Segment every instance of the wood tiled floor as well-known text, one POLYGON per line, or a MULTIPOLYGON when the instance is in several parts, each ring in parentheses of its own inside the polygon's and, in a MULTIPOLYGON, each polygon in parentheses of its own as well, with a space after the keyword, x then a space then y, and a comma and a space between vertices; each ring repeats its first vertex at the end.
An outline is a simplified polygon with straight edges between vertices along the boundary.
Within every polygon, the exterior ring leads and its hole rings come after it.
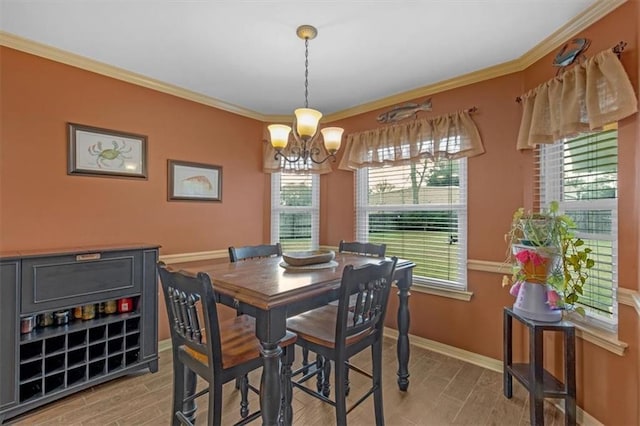
MULTIPOLYGON (((408 392, 399 392, 396 383, 396 356, 395 341, 386 339, 384 353, 385 367, 383 373, 385 421, 387 425, 529 425, 529 410, 527 392, 514 379, 514 396, 510 401, 502 396, 502 375, 498 373, 426 350, 411 346, 410 387, 408 392)), ((87 390, 13 419, 9 424, 24 425, 170 425, 172 384, 171 351, 160 352, 160 369, 156 374, 142 373, 131 375, 87 390)), ((294 424, 309 426, 335 424, 333 408, 294 388, 294 424)), ((231 424, 239 419, 239 396, 232 383, 225 385, 223 424, 231 424)), ((355 409, 348 416, 349 425, 374 425, 372 400, 370 399, 355 409)), ((350 400, 355 401, 366 387, 367 379, 352 371, 350 400)), ((545 425, 563 425, 563 414, 547 402, 545 406, 545 425)), ((369 369, 371 356, 367 350, 352 361, 359 366, 369 369)), ((199 410, 204 414, 198 418, 198 425, 206 424, 206 396, 198 400, 199 410)), ((251 396, 250 408, 258 408, 257 396, 251 396)), ((254 374, 249 378, 254 385, 259 385, 259 374, 254 374)))

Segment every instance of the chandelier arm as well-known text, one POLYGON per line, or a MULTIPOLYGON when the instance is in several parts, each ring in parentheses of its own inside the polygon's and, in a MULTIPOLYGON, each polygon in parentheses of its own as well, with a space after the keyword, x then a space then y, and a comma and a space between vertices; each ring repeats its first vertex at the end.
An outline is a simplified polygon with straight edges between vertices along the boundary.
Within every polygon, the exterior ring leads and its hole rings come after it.
POLYGON ((317 164, 321 164, 325 162, 330 159, 332 159, 332 163, 336 161, 336 157, 335 154, 328 154, 325 158, 321 160, 317 160, 313 158, 313 156, 310 157, 310 159, 313 163, 317 164))
POLYGON ((292 128, 292 134, 300 152, 302 159, 306 161, 310 157, 311 153, 309 148, 313 145, 318 136, 318 132, 310 137, 304 137, 299 134, 297 130, 297 121, 294 117, 294 122, 292 128))
POLYGON ((274 158, 277 162, 281 158, 287 162, 292 163, 298 162, 302 157, 303 159, 303 154, 300 149, 296 146, 289 150, 291 151, 292 157, 289 157, 282 152, 282 149, 277 149, 274 158))

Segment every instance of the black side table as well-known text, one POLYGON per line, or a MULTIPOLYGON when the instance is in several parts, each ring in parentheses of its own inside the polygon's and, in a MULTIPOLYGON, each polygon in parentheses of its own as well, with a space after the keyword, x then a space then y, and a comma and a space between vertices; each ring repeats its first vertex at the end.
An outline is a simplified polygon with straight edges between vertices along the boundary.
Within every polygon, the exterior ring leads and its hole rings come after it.
POLYGON ((529 392, 530 402, 530 424, 535 426, 544 424, 544 397, 560 398, 565 400, 565 425, 576 426, 576 393, 575 370, 575 328, 573 324, 563 321, 549 323, 526 319, 513 312, 511 308, 504 307, 503 338, 504 352, 503 356, 504 368, 503 378, 504 382, 504 396, 510 399, 512 395, 512 377, 516 378, 529 392), (563 333, 564 339, 564 383, 543 368, 543 331, 554 331, 563 333), (513 317, 527 327, 529 331, 529 363, 521 363, 513 364, 512 359, 512 321, 513 317))

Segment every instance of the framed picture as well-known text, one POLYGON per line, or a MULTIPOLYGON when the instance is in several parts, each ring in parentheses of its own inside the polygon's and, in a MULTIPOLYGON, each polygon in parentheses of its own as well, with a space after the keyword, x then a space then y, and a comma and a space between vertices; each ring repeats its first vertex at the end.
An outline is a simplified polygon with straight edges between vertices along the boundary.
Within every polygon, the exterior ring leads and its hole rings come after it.
POLYGON ((168 200, 175 200, 206 201, 221 201, 222 183, 222 166, 172 160, 168 160, 168 200))
POLYGON ((147 137, 145 136, 72 123, 68 123, 69 150, 68 155, 68 175, 77 175, 108 176, 147 179, 147 137))

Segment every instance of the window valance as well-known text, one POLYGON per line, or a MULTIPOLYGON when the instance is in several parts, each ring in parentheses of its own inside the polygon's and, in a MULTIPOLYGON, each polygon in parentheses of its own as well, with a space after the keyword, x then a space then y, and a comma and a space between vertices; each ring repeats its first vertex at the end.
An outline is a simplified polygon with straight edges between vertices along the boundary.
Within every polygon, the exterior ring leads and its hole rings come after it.
MULTIPOLYGON (((268 141, 263 141, 263 171, 266 173, 274 173, 281 172, 307 174, 324 174, 332 171, 331 160, 321 164, 315 164, 310 161, 307 163, 300 161, 292 163, 284 161, 282 158, 275 160, 276 151, 268 141)), ((282 151, 285 155, 291 158, 295 157, 295 153, 291 151, 291 143, 282 151)), ((328 154, 322 144, 313 144, 319 148, 323 154, 322 159, 328 154)))
POLYGON ((521 96, 523 107, 523 115, 517 141, 517 149, 530 149, 541 143, 552 143, 564 137, 572 136, 582 132, 601 128, 606 124, 617 121, 638 111, 637 100, 629 79, 617 55, 610 49, 597 54, 572 68, 560 76, 542 84, 521 96))
POLYGON ((411 163, 426 159, 436 160, 448 158, 453 159, 478 155, 485 152, 480 135, 475 124, 470 115, 471 109, 433 118, 427 118, 356 133, 349 134, 346 139, 345 151, 339 166, 340 169, 351 170, 367 167, 377 167, 385 165, 399 165, 411 163))

